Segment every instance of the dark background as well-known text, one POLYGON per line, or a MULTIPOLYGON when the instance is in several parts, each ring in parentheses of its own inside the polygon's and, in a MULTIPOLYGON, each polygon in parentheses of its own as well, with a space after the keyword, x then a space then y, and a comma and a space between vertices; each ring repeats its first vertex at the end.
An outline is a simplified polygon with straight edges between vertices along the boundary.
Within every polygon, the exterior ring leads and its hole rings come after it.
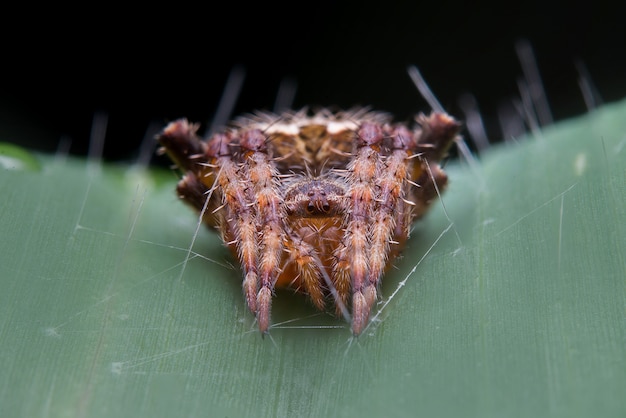
POLYGON ((162 6, 153 5, 134 14, 130 9, 94 3, 90 9, 59 9, 29 11, 27 21, 14 20, 15 27, 3 28, 3 78, 0 94, 0 139, 52 153, 60 146, 79 156, 87 153, 93 116, 98 111, 108 115, 104 157, 109 160, 133 160, 149 126, 160 126, 182 115, 205 125, 213 116, 232 68, 245 68, 245 79, 234 114, 272 108, 281 82, 288 79, 298 83, 293 108, 306 105, 367 106, 394 113, 402 121, 419 111, 430 110, 407 76, 406 66, 416 64, 447 111, 462 117, 457 99, 467 91, 476 97, 491 141, 499 141, 502 135, 497 118, 498 107, 519 96, 517 81, 523 73, 514 47, 519 39, 527 39, 533 47, 555 120, 584 113, 586 109, 577 81, 576 60, 583 62, 605 103, 626 97, 626 36, 623 20, 625 12, 593 1, 579 7, 557 2, 484 2, 479 5, 437 2, 323 1, 303 3, 245 5, 239 1, 210 6, 208 2, 194 6, 172 3, 162 6))

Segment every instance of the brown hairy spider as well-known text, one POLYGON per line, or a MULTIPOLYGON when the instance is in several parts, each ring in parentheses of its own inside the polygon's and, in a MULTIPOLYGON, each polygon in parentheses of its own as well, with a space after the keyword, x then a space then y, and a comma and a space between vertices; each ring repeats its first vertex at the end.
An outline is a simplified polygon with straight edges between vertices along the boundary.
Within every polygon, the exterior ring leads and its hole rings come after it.
POLYGON ((314 113, 304 110, 279 114, 260 113, 237 120, 228 128, 205 141, 196 136, 198 126, 183 119, 170 123, 157 138, 162 148, 184 174, 176 189, 180 198, 200 212, 204 223, 220 232, 224 242, 239 260, 243 270, 243 292, 249 309, 256 317, 260 331, 267 334, 270 324, 270 310, 275 287, 289 287, 306 294, 318 309, 325 310, 328 302, 334 304, 335 312, 350 320, 354 336, 360 334, 367 324, 370 312, 377 300, 381 277, 400 252, 408 237, 412 222, 423 215, 447 183, 447 176, 439 165, 458 133, 460 124, 447 114, 434 112, 429 116, 419 115, 416 120, 418 126, 412 129, 403 124, 393 124, 389 115, 361 109, 335 113, 325 109, 314 113))

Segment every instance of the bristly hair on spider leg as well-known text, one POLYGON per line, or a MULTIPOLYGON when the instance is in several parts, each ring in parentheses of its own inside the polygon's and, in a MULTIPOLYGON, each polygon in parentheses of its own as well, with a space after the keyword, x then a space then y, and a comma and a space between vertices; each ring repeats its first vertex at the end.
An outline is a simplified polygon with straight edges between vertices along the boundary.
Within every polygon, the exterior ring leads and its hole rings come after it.
POLYGON ((376 288, 369 280, 369 264, 368 255, 369 221, 372 217, 372 210, 376 196, 374 188, 376 179, 380 174, 383 164, 378 149, 384 137, 381 125, 364 122, 356 133, 355 138, 357 148, 356 155, 348 166, 348 178, 347 203, 349 208, 343 242, 345 247, 339 247, 337 254, 338 261, 334 275, 349 276, 351 280, 352 294, 352 329, 354 334, 359 334, 367 322, 371 308, 377 298, 376 288), (336 271, 340 269, 345 271, 336 271))
POLYGON ((260 130, 251 130, 243 133, 240 144, 249 164, 248 179, 255 196, 255 210, 257 210, 257 231, 261 231, 261 239, 260 246, 262 250, 259 262, 259 288, 256 305, 256 313, 260 331, 265 334, 269 330, 271 304, 275 283, 277 278, 275 274, 279 269, 283 251, 285 234, 283 224, 285 216, 284 201, 277 189, 276 181, 278 173, 273 161, 267 156, 266 137, 260 130))

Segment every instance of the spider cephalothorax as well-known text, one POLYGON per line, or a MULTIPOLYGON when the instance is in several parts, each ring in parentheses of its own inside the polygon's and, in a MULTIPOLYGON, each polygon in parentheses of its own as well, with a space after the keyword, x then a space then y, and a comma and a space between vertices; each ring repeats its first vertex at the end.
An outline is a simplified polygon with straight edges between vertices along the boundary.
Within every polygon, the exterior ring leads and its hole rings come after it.
POLYGON ((412 222, 422 216, 448 180, 439 164, 459 131, 459 124, 447 114, 434 112, 429 116, 420 115, 416 118, 417 126, 412 129, 403 124, 393 124, 386 114, 359 109, 345 112, 320 111, 312 114, 305 110, 277 115, 262 113, 237 120, 229 128, 205 141, 196 136, 197 126, 181 120, 170 123, 158 137, 162 148, 184 174, 177 187, 180 198, 201 212, 205 224, 216 229, 241 263, 243 271, 243 290, 248 307, 255 315, 261 332, 266 333, 270 326, 271 302, 275 287, 287 286, 307 294, 315 306, 323 311, 331 303, 336 312, 351 320, 353 334, 359 335, 367 324, 370 312, 377 299, 381 277, 406 242, 412 222))

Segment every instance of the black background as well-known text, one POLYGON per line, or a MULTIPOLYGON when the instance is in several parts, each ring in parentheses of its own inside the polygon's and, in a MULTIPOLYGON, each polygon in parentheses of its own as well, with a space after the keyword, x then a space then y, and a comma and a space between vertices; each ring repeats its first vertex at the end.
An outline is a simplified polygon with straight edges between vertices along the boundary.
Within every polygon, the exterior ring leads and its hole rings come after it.
POLYGON ((3 85, 0 95, 0 139, 40 150, 54 152, 62 139, 72 154, 86 154, 94 112, 105 112, 109 118, 103 157, 110 160, 133 160, 151 122, 159 126, 183 115, 206 126, 217 108, 226 81, 233 67, 245 68, 246 78, 234 113, 273 108, 280 83, 289 78, 297 83, 294 108, 306 105, 367 106, 394 113, 401 121, 429 108, 416 90, 406 72, 407 65, 417 65, 446 110, 462 117, 457 100, 466 91, 476 96, 492 142, 502 138, 497 119, 497 106, 519 96, 517 82, 522 72, 515 49, 517 40, 526 39, 533 46, 555 120, 584 113, 586 109, 577 81, 576 60, 582 60, 605 103, 626 97, 626 49, 623 11, 594 2, 579 7, 557 2, 484 2, 480 4, 432 2, 322 1, 303 3, 257 3, 252 6, 236 1, 217 5, 171 3, 160 6, 154 4, 139 11, 103 3, 80 9, 36 9, 3 30, 3 85))

